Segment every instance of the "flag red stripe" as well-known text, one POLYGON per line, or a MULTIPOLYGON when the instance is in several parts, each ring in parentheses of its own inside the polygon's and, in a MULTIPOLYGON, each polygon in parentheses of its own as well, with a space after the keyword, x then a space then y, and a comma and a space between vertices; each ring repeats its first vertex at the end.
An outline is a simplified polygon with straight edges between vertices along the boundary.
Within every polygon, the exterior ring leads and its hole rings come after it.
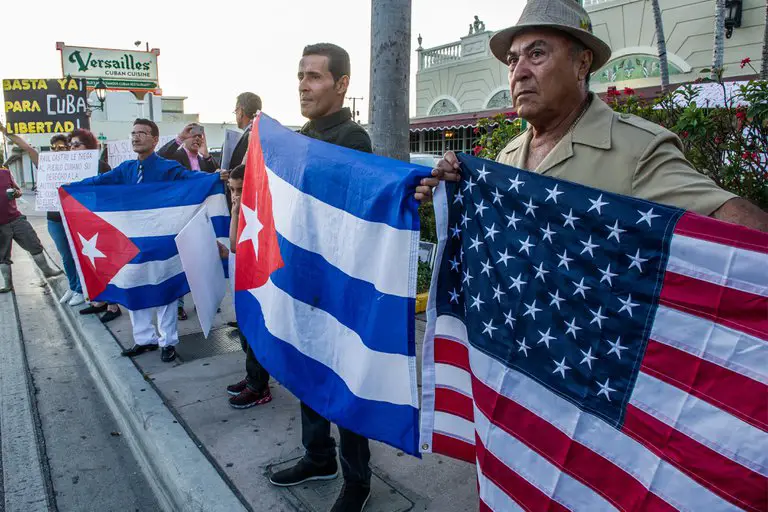
POLYGON ((753 251, 768 254, 768 234, 746 228, 738 225, 727 223, 692 213, 685 213, 676 224, 674 232, 678 234, 753 251))
POLYGON ((481 499, 480 498, 479 503, 478 512, 495 512, 481 499))
POLYGON ((432 452, 444 455, 461 460, 472 463, 476 462, 475 446, 457 438, 434 432, 432 438, 432 452))
POLYGON ((435 337, 434 350, 434 359, 435 363, 440 363, 452 365, 470 372, 468 349, 462 343, 445 338, 435 337))
POLYGON ((438 386, 435 390, 435 410, 455 415, 465 419, 474 423, 473 399, 465 395, 452 389, 442 388, 438 386))
POLYGON ((675 509, 650 492, 643 484, 617 465, 574 440, 554 426, 514 401, 497 393, 473 376, 473 395, 477 406, 494 424, 519 440, 566 473, 594 490, 617 507, 623 510, 667 511, 675 509))
POLYGON ((665 305, 704 318, 714 321, 722 325, 741 331, 768 341, 768 298, 668 271, 665 275, 660 297, 660 302, 665 305))
POLYGON ((629 403, 622 431, 634 438, 662 458, 675 466, 691 478, 725 500, 741 507, 756 511, 768 511, 768 479, 703 445, 634 406, 629 403))
POLYGON ((768 397, 768 386, 734 371, 665 344, 649 340, 641 369, 646 373, 677 387, 694 396, 705 401, 762 430, 768 431, 768 400, 755 400, 755 397, 768 397))
POLYGON ((497 486, 526 510, 547 512, 568 511, 568 509, 544 493, 497 458, 493 453, 488 451, 482 443, 479 437, 476 437, 477 457, 477 462, 483 474, 497 486))

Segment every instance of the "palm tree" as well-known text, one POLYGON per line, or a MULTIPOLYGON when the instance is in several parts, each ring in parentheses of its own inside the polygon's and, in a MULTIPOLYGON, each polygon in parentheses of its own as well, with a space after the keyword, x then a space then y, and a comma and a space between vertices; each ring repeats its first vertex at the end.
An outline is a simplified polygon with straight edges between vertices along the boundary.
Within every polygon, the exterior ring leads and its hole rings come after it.
POLYGON ((711 80, 717 80, 718 73, 723 67, 724 41, 725 27, 724 23, 725 19, 725 0, 715 0, 715 18, 714 33, 713 56, 711 75, 711 80))
POLYGON ((655 24, 656 36, 659 60, 660 62, 661 86, 661 92, 664 93, 667 91, 669 84, 669 78, 666 45, 661 12, 659 4, 659 0, 652 0, 652 6, 655 24))
POLYGON ((763 47, 762 54, 762 59, 760 75, 760 80, 768 80, 768 0, 766 0, 766 13, 765 26, 763 47))

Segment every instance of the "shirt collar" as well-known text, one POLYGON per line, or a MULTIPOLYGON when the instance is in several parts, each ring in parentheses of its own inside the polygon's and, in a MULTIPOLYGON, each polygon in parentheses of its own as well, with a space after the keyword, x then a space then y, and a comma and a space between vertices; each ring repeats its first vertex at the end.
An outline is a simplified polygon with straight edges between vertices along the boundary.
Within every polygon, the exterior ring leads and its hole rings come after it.
POLYGON ((159 158, 159 157, 156 152, 152 152, 147 158, 143 160, 138 160, 137 158, 137 162, 141 165, 147 165, 152 163, 159 158))
POLYGON ((309 128, 322 132, 326 131, 351 119, 351 110, 345 107, 336 112, 320 118, 310 121, 309 128))

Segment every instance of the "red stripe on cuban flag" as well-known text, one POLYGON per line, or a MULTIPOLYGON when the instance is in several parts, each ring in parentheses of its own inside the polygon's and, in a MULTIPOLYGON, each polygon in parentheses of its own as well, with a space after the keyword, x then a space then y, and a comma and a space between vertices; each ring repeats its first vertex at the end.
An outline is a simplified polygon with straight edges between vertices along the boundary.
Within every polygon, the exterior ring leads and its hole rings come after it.
POLYGON ((506 510, 506 497, 527 510, 571 509, 576 510, 768 510, 768 271, 768 236, 691 214, 684 214, 672 238, 669 263, 652 332, 621 431, 573 405, 526 376, 508 368, 470 346, 465 325, 456 317, 442 316, 434 320, 434 346, 435 368, 435 428, 432 437, 422 435, 425 442, 432 440, 431 451, 467 460, 471 449, 477 458, 481 510, 506 510), (473 424, 478 440, 467 441, 467 397, 474 402, 473 424), (464 389, 468 363, 473 389, 464 389))

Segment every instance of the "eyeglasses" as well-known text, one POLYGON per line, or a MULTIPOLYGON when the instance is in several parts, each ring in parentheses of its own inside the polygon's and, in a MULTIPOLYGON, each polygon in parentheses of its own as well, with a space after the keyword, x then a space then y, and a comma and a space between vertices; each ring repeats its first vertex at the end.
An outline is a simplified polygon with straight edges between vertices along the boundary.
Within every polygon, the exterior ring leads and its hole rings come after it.
POLYGON ((71 148, 77 148, 83 146, 85 146, 85 144, 79 141, 73 141, 75 142, 71 142, 69 146, 71 148))
POLYGON ((147 137, 151 135, 149 132, 131 132, 131 134, 130 134, 132 138, 138 138, 147 137))
POLYGON ((55 145, 51 147, 51 151, 57 151, 55 152, 62 151, 66 151, 70 148, 66 145, 55 145))

